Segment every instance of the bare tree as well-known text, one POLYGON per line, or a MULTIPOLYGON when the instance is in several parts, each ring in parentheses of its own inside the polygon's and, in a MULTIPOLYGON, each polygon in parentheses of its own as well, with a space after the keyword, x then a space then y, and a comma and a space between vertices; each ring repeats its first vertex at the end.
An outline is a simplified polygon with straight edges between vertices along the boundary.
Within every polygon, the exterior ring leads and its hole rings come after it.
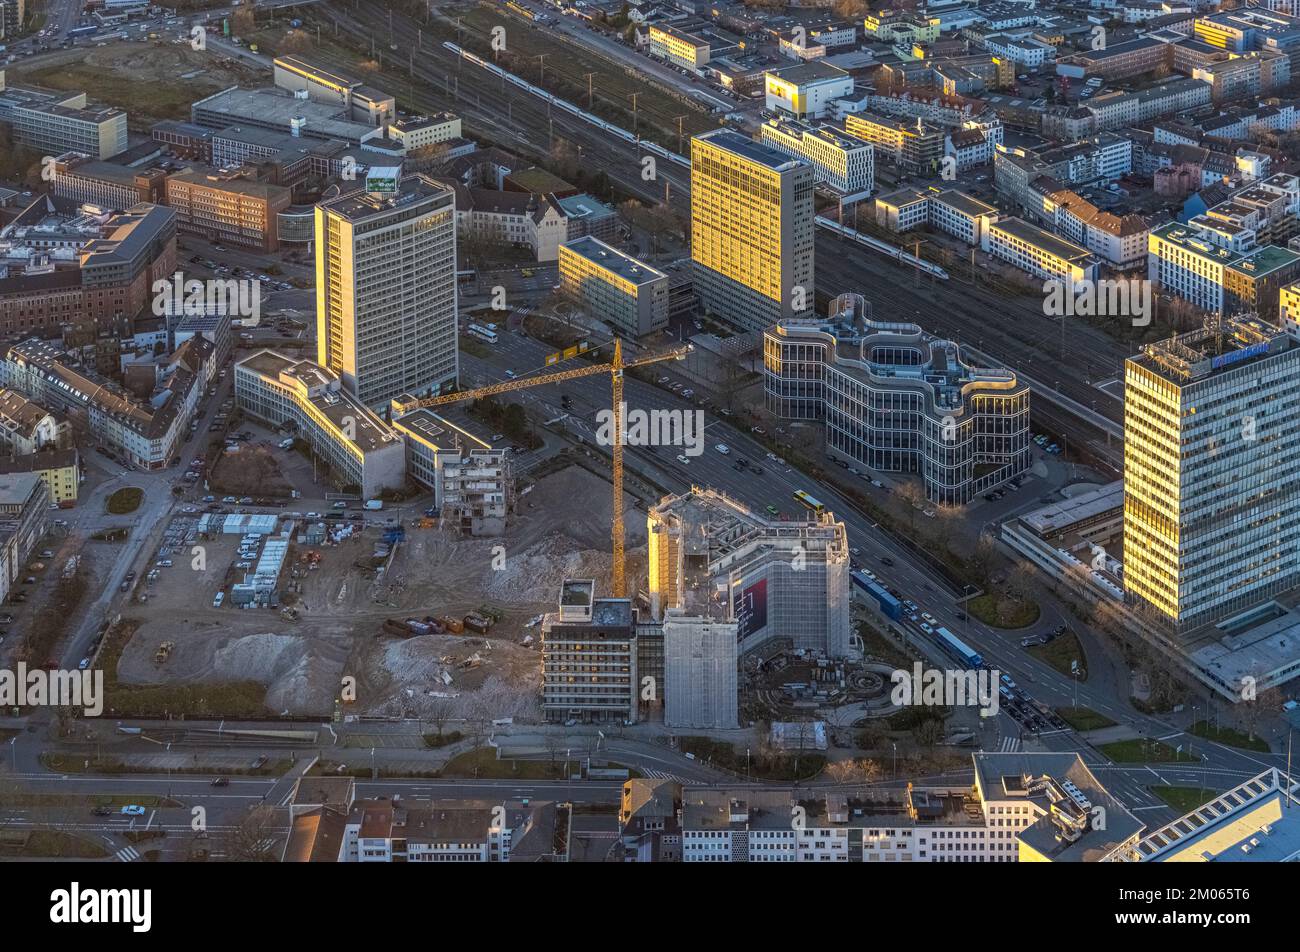
POLYGON ((251 808, 247 813, 223 838, 225 857, 228 861, 249 862, 270 862, 276 860, 277 847, 281 834, 277 827, 277 809, 268 805, 259 805, 251 808))

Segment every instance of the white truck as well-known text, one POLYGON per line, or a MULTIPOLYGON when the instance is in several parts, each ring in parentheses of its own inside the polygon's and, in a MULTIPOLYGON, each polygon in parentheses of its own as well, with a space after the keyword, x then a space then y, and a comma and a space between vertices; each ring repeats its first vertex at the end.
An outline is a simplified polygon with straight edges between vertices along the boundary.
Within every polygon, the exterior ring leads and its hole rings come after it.
POLYGON ((365 502, 365 509, 375 511, 383 509, 383 501, 380 499, 372 499, 365 502))

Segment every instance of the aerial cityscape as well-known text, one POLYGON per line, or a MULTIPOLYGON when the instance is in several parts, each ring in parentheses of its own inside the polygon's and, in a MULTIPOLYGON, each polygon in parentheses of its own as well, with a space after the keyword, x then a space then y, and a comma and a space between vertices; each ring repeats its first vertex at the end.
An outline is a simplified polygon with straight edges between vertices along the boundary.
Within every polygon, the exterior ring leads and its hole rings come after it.
MULTIPOLYGON (((1300 858, 1300 331, 1300 0, 172 0, 0 0, 0 857, 56 878, 52 922, 108 922, 104 897, 80 893, 65 863, 111 877, 131 863, 1215 863, 1221 869, 1300 858)), ((1218 894, 1183 907, 1206 923, 1249 924, 1249 907, 1218 894)))

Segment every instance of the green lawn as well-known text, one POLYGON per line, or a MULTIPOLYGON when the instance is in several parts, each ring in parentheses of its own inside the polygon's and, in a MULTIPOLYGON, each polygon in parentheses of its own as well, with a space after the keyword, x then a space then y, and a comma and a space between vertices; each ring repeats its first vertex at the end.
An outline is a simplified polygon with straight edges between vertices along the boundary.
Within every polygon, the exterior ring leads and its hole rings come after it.
POLYGON ((1075 708, 1066 706, 1056 708, 1056 713, 1076 730, 1081 731, 1090 731, 1115 726, 1116 722, 1097 712, 1085 707, 1075 708))
POLYGON ((1232 728, 1219 725, 1211 725, 1203 720, 1197 722, 1189 728, 1189 733, 1233 747, 1267 753, 1270 752, 1270 747, 1263 739, 1232 728))
POLYGON ((47 830, 34 830, 24 845, 11 844, 0 846, 0 855, 47 858, 52 857, 68 859, 98 859, 108 855, 108 851, 101 845, 77 835, 47 830))
POLYGON ((143 489, 136 487, 123 487, 112 494, 107 501, 107 512, 117 515, 127 514, 136 511, 143 499, 143 489))
POLYGON ((1077 638, 1072 632, 1066 632, 1044 645, 1036 645, 1027 649, 1030 654, 1046 663, 1067 677, 1073 677, 1071 662, 1077 660, 1079 663, 1080 671, 1079 682, 1087 681, 1087 659, 1077 638))
POLYGON ((1190 787, 1155 785, 1148 788, 1153 793, 1181 814, 1185 814, 1193 810, 1217 796, 1218 792, 1213 790, 1190 787))
POLYGON ((1179 752, 1174 748, 1162 742, 1142 739, 1131 739, 1102 745, 1098 749, 1116 763, 1154 763, 1197 762, 1198 758, 1185 751, 1179 752))
POLYGON ((1002 600, 991 594, 986 594, 971 599, 965 603, 970 615, 992 627, 1007 629, 1016 629, 1028 627, 1039 619, 1040 609, 1036 602, 1028 600, 1018 603, 1006 602, 1012 606, 1010 611, 1004 614, 999 611, 999 605, 1002 600))

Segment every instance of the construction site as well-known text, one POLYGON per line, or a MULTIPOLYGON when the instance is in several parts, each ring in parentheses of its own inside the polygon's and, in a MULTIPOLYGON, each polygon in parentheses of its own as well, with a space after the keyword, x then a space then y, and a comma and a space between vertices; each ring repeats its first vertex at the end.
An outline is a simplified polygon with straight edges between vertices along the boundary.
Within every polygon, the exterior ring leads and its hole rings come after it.
MULTIPOLYGON (((246 534, 199 535, 197 521, 168 528, 172 542, 135 584, 129 610, 122 614, 137 627, 118 660, 117 681, 124 685, 206 685, 253 681, 266 685, 265 706, 268 715, 422 716, 434 709, 465 717, 491 707, 494 716, 536 717, 540 689, 539 614, 553 608, 564 577, 587 577, 612 586, 610 533, 612 498, 608 480, 573 464, 540 478, 523 498, 506 536, 478 539, 437 527, 434 520, 367 513, 365 521, 334 521, 322 538, 308 519, 279 518, 262 552, 287 531, 289 540, 271 599, 244 610, 232 604, 232 587, 251 570, 246 534), (202 546, 202 560, 193 555, 194 545, 202 546), (343 690, 344 678, 356 691, 343 690)), ((644 575, 645 522, 627 498, 628 573, 633 580, 644 575)))

